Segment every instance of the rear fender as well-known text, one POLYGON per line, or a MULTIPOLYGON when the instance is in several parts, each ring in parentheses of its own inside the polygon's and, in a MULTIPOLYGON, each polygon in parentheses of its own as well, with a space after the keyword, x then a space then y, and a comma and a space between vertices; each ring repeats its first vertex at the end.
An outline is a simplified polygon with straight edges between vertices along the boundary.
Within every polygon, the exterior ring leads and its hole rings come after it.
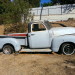
POLYGON ((4 39, 0 39, 0 44, 1 42, 0 47, 1 50, 5 44, 9 44, 13 45, 13 46, 15 50, 15 51, 19 51, 21 48, 21 47, 18 41, 16 40, 18 39, 12 38, 2 38, 4 39))

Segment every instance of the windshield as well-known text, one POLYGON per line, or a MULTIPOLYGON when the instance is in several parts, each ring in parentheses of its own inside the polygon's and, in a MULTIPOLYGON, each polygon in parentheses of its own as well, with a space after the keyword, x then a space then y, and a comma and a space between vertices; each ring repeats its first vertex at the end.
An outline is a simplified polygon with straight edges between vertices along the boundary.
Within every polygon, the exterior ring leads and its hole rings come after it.
POLYGON ((50 25, 49 21, 44 21, 44 25, 46 26, 48 30, 52 28, 51 23, 50 25))

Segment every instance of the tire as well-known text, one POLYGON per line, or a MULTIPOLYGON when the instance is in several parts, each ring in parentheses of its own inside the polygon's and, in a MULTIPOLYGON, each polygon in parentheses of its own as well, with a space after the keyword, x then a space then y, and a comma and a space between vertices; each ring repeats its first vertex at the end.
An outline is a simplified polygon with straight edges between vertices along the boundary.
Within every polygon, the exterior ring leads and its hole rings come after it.
POLYGON ((73 44, 68 43, 64 43, 61 47, 61 52, 65 55, 70 55, 74 54, 75 50, 75 48, 73 44))
POLYGON ((13 46, 9 45, 5 45, 3 48, 3 53, 6 54, 11 54, 15 51, 14 50, 13 46))

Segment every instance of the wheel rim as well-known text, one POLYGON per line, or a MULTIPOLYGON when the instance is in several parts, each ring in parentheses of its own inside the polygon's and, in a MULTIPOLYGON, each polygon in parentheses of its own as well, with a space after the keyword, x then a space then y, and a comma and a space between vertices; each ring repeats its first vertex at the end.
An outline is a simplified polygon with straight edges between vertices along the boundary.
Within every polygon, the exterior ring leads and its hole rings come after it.
POLYGON ((6 54, 11 54, 12 52, 12 47, 7 46, 3 48, 3 52, 6 54))
POLYGON ((73 54, 74 52, 74 46, 70 44, 66 44, 63 49, 64 54, 69 55, 73 54))

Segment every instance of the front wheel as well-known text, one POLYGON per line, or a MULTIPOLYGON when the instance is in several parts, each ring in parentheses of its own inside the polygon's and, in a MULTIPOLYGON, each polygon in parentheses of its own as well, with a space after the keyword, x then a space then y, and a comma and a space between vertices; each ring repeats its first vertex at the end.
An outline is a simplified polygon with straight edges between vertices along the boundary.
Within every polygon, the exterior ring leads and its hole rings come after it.
POLYGON ((75 50, 74 45, 69 43, 64 43, 61 47, 61 49, 62 53, 66 55, 70 55, 74 54, 75 50))
POLYGON ((3 53, 6 54, 11 54, 15 51, 14 50, 13 46, 9 45, 5 45, 3 48, 3 53))

